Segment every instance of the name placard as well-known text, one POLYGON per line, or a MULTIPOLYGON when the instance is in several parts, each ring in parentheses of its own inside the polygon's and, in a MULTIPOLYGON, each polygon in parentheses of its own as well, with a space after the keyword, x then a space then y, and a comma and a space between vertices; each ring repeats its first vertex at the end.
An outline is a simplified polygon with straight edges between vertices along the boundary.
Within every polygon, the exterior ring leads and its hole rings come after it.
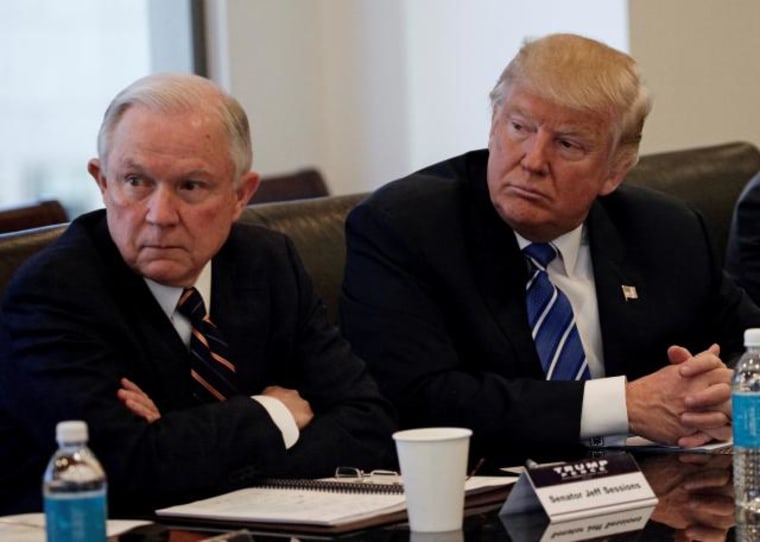
POLYGON ((528 512, 542 508, 551 522, 563 522, 627 510, 654 506, 658 500, 632 456, 626 452, 599 458, 529 468, 523 472, 500 511, 501 516, 528 512))

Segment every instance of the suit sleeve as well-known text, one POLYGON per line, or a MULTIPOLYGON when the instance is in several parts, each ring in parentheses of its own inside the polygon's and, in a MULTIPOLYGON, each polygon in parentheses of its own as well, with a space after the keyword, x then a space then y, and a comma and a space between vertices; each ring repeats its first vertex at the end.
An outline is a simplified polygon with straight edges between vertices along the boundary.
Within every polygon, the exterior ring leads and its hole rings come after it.
MULTIPOLYGON (((474 431, 470 455, 500 456, 513 447, 542 447, 556 444, 571 445, 578 442, 583 385, 575 382, 547 382, 526 373, 509 348, 500 348, 503 343, 469 340, 493 324, 493 318, 483 313, 465 315, 468 295, 456 290, 467 288, 445 270, 435 253, 446 254, 448 242, 455 259, 457 242, 438 231, 430 232, 431 239, 420 240, 419 231, 405 223, 402 227, 396 217, 368 202, 353 210, 347 221, 347 263, 341 302, 341 324, 345 334, 360 356, 366 360, 381 389, 397 407, 402 426, 449 425, 469 427, 474 431)), ((462 275, 461 281, 472 280, 462 275)))
POLYGON ((733 252, 732 272, 735 276, 737 283, 742 286, 756 303, 760 303, 760 178, 756 178, 740 198, 735 210, 732 237, 733 246, 728 249, 733 252))
MULTIPOLYGON (((189 498, 232 483, 243 472, 258 473, 284 461, 285 452, 279 432, 264 409, 255 401, 242 397, 187 409, 162 409, 162 420, 151 425, 130 413, 116 396, 120 378, 132 374, 130 368, 143 355, 128 338, 133 333, 127 324, 114 317, 117 310, 98 287, 98 280, 89 273, 59 277, 60 270, 43 268, 27 275, 10 290, 3 306, 3 353, 2 388, 7 412, 25 429, 19 439, 42 460, 54 450, 55 423, 65 419, 83 419, 89 424, 90 445, 104 466, 109 480, 110 502, 113 510, 150 507, 189 498), (87 284, 89 289, 86 293, 79 284, 87 284)), ((153 369, 160 373, 162 359, 153 369)))
POLYGON ((393 444, 390 436, 395 427, 395 414, 389 402, 381 395, 364 362, 354 354, 346 340, 342 338, 337 328, 328 321, 324 304, 316 294, 291 241, 287 239, 287 249, 296 286, 292 290, 299 293, 297 303, 300 316, 295 325, 294 367, 287 372, 291 375, 299 375, 296 381, 286 383, 297 388, 299 392, 310 404, 315 415, 311 423, 302 430, 299 440, 289 451, 278 473, 285 476, 331 475, 337 466, 352 466, 369 470, 392 466, 394 461, 393 444))

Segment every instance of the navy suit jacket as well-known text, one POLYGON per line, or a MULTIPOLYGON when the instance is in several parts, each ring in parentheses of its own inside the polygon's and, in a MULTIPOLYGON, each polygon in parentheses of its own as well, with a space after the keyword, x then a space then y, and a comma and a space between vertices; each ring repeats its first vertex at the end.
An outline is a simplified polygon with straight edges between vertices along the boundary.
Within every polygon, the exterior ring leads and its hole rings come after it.
POLYGON ((734 277, 738 284, 744 288, 756 303, 760 303, 760 173, 752 178, 744 188, 738 200, 733 214, 727 247, 726 262, 726 268, 730 275, 734 277))
POLYGON ((77 218, 58 240, 23 266, 7 289, 3 304, 0 332, 0 458, 0 512, 38 508, 43 467, 54 450, 55 422, 81 418, 89 423, 91 447, 104 466, 109 480, 110 512, 142 510, 244 485, 261 476, 330 476, 338 464, 372 469, 387 463, 392 450, 393 410, 380 395, 366 368, 326 319, 324 306, 315 293, 291 242, 285 236, 256 226, 234 224, 228 240, 213 260, 211 315, 229 343, 242 393, 223 402, 200 404, 192 397, 188 351, 142 279, 126 266, 108 234, 104 210, 77 218), (286 452, 281 434, 263 407, 248 397, 274 384, 299 390, 315 412, 315 419, 302 431, 298 443, 286 452), (129 412, 116 396, 121 376, 136 382, 154 401, 163 415, 159 422, 150 424, 129 412))
MULTIPOLYGON (((351 211, 347 223, 347 263, 341 302, 341 319, 344 335, 369 366, 382 391, 396 404, 402 426, 449 425, 469 427, 474 430, 470 457, 501 455, 515 449, 527 450, 578 443, 583 392, 582 382, 545 382, 529 329, 525 304, 526 264, 511 228, 499 217, 490 201, 486 183, 487 150, 472 152, 434 165, 383 187, 351 211)), ((678 343, 697 353, 718 342, 725 360, 741 352, 743 329, 760 324, 760 312, 722 271, 703 219, 686 205, 654 191, 624 186, 593 204, 586 222, 597 295, 606 374, 638 378, 667 364, 667 346, 678 343), (626 299, 622 286, 634 286, 638 299, 626 299)))

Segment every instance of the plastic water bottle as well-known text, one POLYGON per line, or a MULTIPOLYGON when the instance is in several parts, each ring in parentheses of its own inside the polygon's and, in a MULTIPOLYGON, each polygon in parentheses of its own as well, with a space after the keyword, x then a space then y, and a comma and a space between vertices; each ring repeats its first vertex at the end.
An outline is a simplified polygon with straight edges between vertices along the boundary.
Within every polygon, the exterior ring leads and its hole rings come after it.
POLYGON ((760 515, 760 329, 754 328, 745 330, 744 336, 745 352, 736 365, 733 381, 732 400, 733 433, 734 447, 734 483, 737 512, 749 516, 760 515))
POLYGON ((45 472, 43 482, 44 507, 46 523, 47 542, 100 542, 106 540, 106 530, 107 510, 106 497, 107 487, 105 474, 100 464, 88 446, 88 427, 84 421, 65 421, 57 424, 56 431, 56 438, 59 448, 52 457, 45 472))

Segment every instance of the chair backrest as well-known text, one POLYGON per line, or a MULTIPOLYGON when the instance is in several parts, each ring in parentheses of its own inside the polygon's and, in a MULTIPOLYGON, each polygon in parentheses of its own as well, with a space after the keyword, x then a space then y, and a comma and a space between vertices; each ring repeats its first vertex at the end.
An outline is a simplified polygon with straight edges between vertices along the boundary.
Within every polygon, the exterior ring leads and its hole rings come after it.
POLYGON ((66 224, 59 224, 0 234, 0 296, 1 298, 8 283, 20 265, 31 256, 45 247, 62 233, 66 229, 66 224))
POLYGON ((329 191, 323 177, 319 171, 313 168, 305 168, 286 174, 262 177, 260 185, 249 202, 250 204, 280 201, 284 201, 322 197, 329 195, 329 191))
POLYGON ((41 200, 8 207, 0 208, 0 233, 4 233, 50 225, 64 223, 68 221, 67 213, 58 200, 41 200))
POLYGON ((673 195, 685 201, 701 212, 705 217, 713 232, 720 257, 724 258, 734 206, 744 186, 760 169, 760 151, 752 144, 740 142, 671 152, 653 154, 642 156, 638 164, 628 175, 625 182, 648 187, 673 195))
POLYGON ((271 203, 264 205, 252 205, 246 208, 239 221, 257 224, 287 234, 293 241, 318 293, 326 303, 329 320, 337 323, 337 301, 342 283, 346 255, 344 222, 348 212, 367 194, 354 194, 307 200, 271 203))

